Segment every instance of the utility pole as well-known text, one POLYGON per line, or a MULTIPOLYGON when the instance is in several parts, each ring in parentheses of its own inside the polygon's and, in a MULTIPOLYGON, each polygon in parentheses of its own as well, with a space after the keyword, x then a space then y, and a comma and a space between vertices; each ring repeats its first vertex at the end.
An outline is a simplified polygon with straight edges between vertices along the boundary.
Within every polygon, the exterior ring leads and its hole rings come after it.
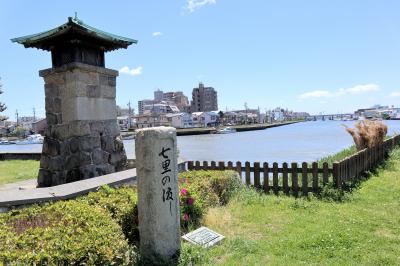
POLYGON ((244 103, 245 111, 245 124, 247 124, 247 113, 248 109, 247 102, 244 103))
POLYGON ((36 116, 35 111, 35 107, 33 107, 33 122, 36 122, 36 116))
POLYGON ((19 116, 18 111, 17 109, 15 114, 16 116, 17 127, 19 124, 19 119, 18 114, 19 116))
POLYGON ((131 104, 130 100, 127 105, 128 105, 128 129, 131 128, 131 117, 132 111, 131 104))

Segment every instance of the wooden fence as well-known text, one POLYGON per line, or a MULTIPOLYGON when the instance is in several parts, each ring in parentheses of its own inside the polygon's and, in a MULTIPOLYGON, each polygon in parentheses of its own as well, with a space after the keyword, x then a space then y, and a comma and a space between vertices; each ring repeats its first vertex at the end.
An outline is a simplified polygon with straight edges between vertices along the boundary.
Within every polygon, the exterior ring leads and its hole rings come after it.
POLYGON ((215 162, 201 161, 188 161, 188 170, 236 170, 247 185, 252 185, 258 189, 277 194, 281 191, 288 195, 300 196, 299 195, 307 196, 309 192, 319 193, 324 185, 328 183, 333 183, 336 187, 341 187, 345 182, 359 178, 366 172, 371 170, 377 166, 381 161, 385 159, 389 151, 400 144, 400 134, 387 140, 382 144, 376 147, 365 149, 330 166, 326 162, 318 164, 317 162, 309 164, 304 162, 300 165, 295 162, 289 164, 285 162, 280 166, 276 162, 271 164, 267 163, 253 162, 255 163, 246 162, 243 164, 239 161, 235 163, 230 161, 226 163, 223 161, 215 162))
POLYGON ((365 172, 373 170, 375 167, 386 159, 390 151, 400 144, 400 135, 398 135, 385 140, 382 144, 372 148, 369 148, 359 151, 353 155, 348 157, 338 162, 333 163, 333 171, 334 183, 337 187, 341 187, 345 182, 358 179, 363 176, 365 172))

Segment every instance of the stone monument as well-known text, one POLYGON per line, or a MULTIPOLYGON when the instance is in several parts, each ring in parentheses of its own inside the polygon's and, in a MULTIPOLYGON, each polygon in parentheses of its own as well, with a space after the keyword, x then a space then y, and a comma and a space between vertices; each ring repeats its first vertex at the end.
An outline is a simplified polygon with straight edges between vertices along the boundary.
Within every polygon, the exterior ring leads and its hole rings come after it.
POLYGON ((47 187, 89 178, 110 173, 124 169, 126 162, 126 156, 116 119, 116 83, 117 71, 105 68, 105 52, 127 47, 138 41, 118 36, 97 29, 86 24, 75 16, 75 18, 68 18, 68 22, 54 29, 45 32, 13 39, 11 41, 23 44, 26 48, 30 47, 50 51, 52 56, 52 68, 40 71, 39 75, 45 79, 45 106, 47 122, 38 178, 38 187, 47 187))
POLYGON ((178 254, 180 247, 180 218, 179 201, 178 176, 176 134, 176 129, 171 127, 156 127, 152 128, 138 130, 136 137, 136 158, 138 181, 138 209, 140 244, 140 250, 142 255, 146 258, 157 258, 158 256, 170 258, 178 254))

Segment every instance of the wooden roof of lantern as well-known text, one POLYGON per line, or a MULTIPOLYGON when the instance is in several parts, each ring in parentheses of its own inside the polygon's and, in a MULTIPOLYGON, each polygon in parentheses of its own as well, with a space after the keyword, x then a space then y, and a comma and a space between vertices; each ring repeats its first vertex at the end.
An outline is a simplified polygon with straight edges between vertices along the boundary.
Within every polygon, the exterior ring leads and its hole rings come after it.
POLYGON ((99 48, 105 52, 127 47, 132 44, 136 44, 137 40, 132 39, 120 36, 103 31, 86 24, 75 16, 75 18, 69 17, 67 23, 50 30, 43 32, 12 39, 10 41, 24 45, 25 48, 35 48, 50 51, 56 46, 66 42, 75 43, 80 43, 83 45, 99 48))

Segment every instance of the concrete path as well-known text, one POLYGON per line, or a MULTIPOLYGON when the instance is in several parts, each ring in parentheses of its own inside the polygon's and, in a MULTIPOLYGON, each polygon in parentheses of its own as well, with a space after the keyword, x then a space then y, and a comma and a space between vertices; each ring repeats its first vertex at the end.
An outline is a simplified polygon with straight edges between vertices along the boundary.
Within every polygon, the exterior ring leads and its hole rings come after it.
POLYGON ((35 179, 30 179, 22 181, 8 184, 6 184, 0 185, 0 194, 2 191, 17 190, 22 190, 31 189, 35 189, 37 185, 37 180, 35 179))
MULTIPOLYGON (((117 187, 125 185, 135 186, 137 181, 136 168, 127 170, 93 178, 51 187, 43 188, 36 188, 36 179, 32 179, 0 186, 0 212, 5 212, 12 208, 18 208, 34 204, 74 198, 78 196, 84 195, 92 191, 96 191, 102 186, 107 185, 111 187, 117 187)), ((181 157, 178 161, 178 171, 181 172, 186 171, 186 161, 181 157)))
MULTIPOLYGON (((32 188, 20 189, 21 186, 21 182, 16 183, 3 186, 3 188, 0 192, 0 212, 4 212, 13 207, 21 207, 21 206, 53 201, 68 199, 78 197, 76 196, 84 195, 92 191, 96 191, 100 186, 108 185, 111 187, 117 187, 123 185, 136 185, 136 169, 131 169, 129 170, 123 171, 111 174, 74 182, 52 187, 42 188, 32 188)), ((28 186, 36 183, 35 180, 28 180, 24 184, 28 186)))

